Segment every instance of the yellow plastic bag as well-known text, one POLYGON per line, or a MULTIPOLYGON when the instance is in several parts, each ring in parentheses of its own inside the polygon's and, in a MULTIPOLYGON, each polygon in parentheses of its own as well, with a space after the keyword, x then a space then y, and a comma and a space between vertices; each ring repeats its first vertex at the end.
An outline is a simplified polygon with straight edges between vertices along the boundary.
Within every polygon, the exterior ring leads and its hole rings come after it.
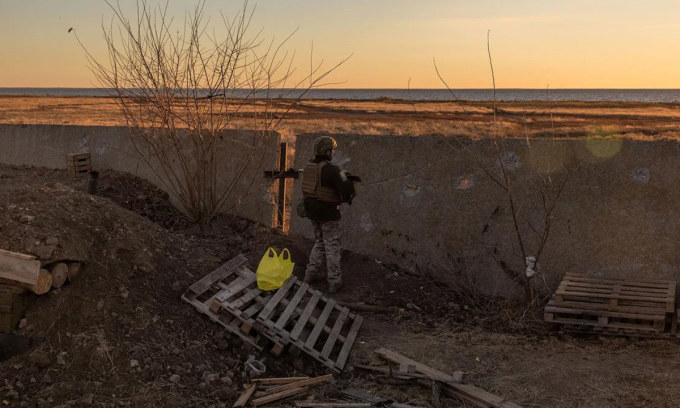
POLYGON ((266 291, 274 290, 280 288, 292 273, 294 266, 288 249, 283 249, 279 256, 271 246, 260 261, 256 274, 257 281, 259 289, 266 291))

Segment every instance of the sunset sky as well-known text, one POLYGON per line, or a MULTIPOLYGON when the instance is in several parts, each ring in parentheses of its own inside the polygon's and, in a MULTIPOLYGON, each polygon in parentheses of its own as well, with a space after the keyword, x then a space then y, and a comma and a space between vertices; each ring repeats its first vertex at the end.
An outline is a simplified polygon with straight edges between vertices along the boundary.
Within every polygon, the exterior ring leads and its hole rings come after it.
MULTIPOLYGON (((486 34, 489 29, 498 88, 581 88, 680 88, 680 0, 631 1, 627 0, 476 0, 361 0, 260 0, 249 3, 257 6, 252 33, 264 28, 264 37, 282 39, 299 27, 288 48, 297 50, 297 65, 309 67, 310 42, 314 41, 314 59, 333 63, 354 52, 350 61, 333 74, 331 80, 343 83, 334 87, 355 88, 406 88, 410 77, 413 88, 442 88, 431 63, 434 56, 452 88, 487 88, 491 86, 486 47, 486 34)), ((87 48, 100 58, 106 56, 101 31, 102 18, 109 20, 113 13, 101 0, 0 0, 0 87, 90 87, 94 85, 83 51, 67 29, 74 27, 87 48)), ((206 11, 217 24, 220 10, 230 15, 243 5, 239 0, 207 0, 206 11)), ((193 7, 194 1, 169 0, 171 13, 183 19, 184 11, 193 7)), ((133 17, 135 0, 120 0, 133 17)))

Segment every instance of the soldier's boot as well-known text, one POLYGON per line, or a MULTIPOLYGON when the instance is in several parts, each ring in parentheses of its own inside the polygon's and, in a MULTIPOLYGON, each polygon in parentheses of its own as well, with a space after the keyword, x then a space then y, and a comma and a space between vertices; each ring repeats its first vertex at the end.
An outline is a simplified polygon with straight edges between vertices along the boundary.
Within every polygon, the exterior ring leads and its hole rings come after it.
POLYGON ((330 282, 329 285, 328 293, 331 294, 335 294, 340 290, 343 285, 343 284, 342 280, 337 280, 330 282))

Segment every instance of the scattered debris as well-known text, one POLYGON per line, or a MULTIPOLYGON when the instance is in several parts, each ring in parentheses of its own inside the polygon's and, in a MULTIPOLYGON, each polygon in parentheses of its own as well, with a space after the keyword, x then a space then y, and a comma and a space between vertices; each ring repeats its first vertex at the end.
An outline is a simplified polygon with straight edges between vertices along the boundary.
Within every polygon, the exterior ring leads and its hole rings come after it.
POLYGON ((257 397, 251 401, 252 405, 259 406, 267 404, 287 398, 304 394, 308 392, 310 386, 321 383, 334 380, 331 374, 315 378, 303 377, 281 378, 269 378, 253 380, 251 384, 247 385, 245 390, 241 395, 233 406, 235 408, 244 407, 250 400, 252 396, 257 397), (258 391, 261 387, 262 391, 258 391))
MULTIPOLYGON (((448 395, 462 399, 471 403, 479 407, 496 408, 522 408, 517 405, 472 385, 462 383, 454 377, 417 362, 387 349, 382 348, 374 352, 382 358, 401 366, 412 366, 417 374, 421 374, 427 376, 431 381, 423 381, 425 385, 432 386, 432 380, 441 383, 441 391, 448 395)), ((399 371, 399 375, 411 375, 416 374, 399 371)))

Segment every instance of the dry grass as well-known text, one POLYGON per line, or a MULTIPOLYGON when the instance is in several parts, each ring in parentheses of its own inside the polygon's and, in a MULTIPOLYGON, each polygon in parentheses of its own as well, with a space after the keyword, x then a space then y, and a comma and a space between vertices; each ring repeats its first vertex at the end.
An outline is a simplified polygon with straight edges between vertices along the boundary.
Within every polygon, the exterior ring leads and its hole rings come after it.
MULTIPOLYGON (((460 105, 454 102, 432 102, 384 101, 311 100, 300 103, 291 113, 281 130, 294 134, 310 132, 424 136, 430 135, 474 137, 483 137, 478 130, 490 131, 493 116, 490 104, 486 102, 465 102, 466 114, 460 105)), ((680 131, 678 106, 671 104, 557 102, 546 103, 527 102, 499 103, 498 113, 500 133, 505 137, 538 138, 545 137, 568 138, 601 137, 646 141, 663 139, 680 140, 680 131)), ((0 123, 111 126, 127 126, 125 119, 114 100, 106 98, 68 97, 0 97, 0 123)), ((250 127, 251 117, 231 123, 232 128, 250 127)), ((258 111, 259 106, 249 105, 246 112, 252 114, 258 111)))

